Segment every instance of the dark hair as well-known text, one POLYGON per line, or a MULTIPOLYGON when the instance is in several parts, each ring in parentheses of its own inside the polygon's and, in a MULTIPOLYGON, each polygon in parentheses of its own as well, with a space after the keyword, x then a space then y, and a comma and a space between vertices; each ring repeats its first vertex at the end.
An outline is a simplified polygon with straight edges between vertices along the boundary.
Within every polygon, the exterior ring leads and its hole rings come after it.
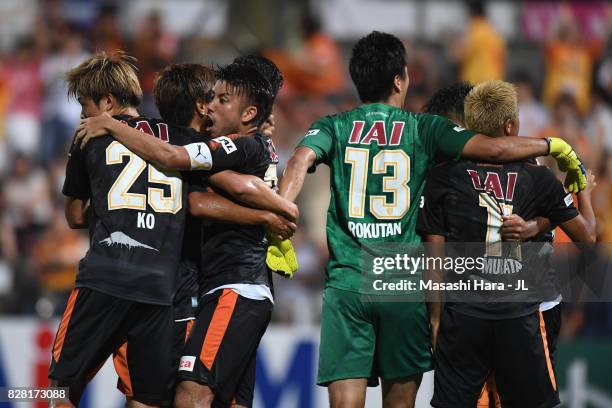
POLYGON ((214 84, 214 71, 210 68, 203 65, 190 63, 188 64, 171 64, 167 66, 159 72, 156 78, 153 92, 156 105, 163 119, 170 123, 182 126, 189 126, 193 116, 196 102, 200 100, 209 103, 212 98, 212 88, 214 84))
POLYGON ((426 113, 448 117, 454 115, 464 121, 464 100, 473 87, 474 86, 467 82, 458 82, 442 88, 432 95, 424 107, 424 112, 426 113))
POLYGON ((255 106, 257 109, 257 114, 251 123, 258 127, 271 115, 273 101, 271 85, 263 75, 258 70, 253 67, 248 65, 232 63, 217 69, 217 80, 224 82, 237 95, 245 97, 248 104, 255 106))
POLYGON ((362 102, 378 102, 389 96, 392 92, 393 82, 396 75, 405 76, 405 47, 397 37, 387 33, 374 31, 359 40, 353 49, 349 65, 350 75, 356 87, 362 102))
POLYGON ((254 68, 260 72, 267 80, 271 86, 273 99, 275 99, 279 90, 282 86, 284 81, 283 75, 275 64, 270 60, 262 56, 253 54, 236 57, 232 63, 246 65, 254 68))

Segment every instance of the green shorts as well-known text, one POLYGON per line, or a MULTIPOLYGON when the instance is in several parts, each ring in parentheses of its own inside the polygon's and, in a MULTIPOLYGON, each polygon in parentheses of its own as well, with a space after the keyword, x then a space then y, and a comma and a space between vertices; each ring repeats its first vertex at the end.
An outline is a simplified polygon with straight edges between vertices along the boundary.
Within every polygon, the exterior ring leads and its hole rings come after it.
POLYGON ((378 386, 378 378, 385 379, 404 378, 423 373, 433 369, 429 326, 426 307, 423 302, 365 301, 364 294, 328 287, 323 291, 323 307, 317 384, 325 386, 334 381, 345 379, 369 378, 368 386, 378 386))

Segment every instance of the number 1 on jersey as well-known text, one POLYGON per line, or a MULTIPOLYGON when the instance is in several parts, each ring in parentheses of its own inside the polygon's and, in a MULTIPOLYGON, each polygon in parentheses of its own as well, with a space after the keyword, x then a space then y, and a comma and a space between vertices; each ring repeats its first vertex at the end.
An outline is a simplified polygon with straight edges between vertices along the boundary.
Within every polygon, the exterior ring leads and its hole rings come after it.
MULTIPOLYGON (((393 167, 393 175, 383 177, 382 193, 393 193, 393 198, 390 203, 385 195, 370 195, 370 213, 378 219, 398 219, 403 217, 409 209, 410 203, 410 189, 407 184, 410 179, 410 157, 402 150, 381 150, 374 157, 372 163, 372 174, 386 174, 388 167, 393 167)), ((351 177, 349 191, 349 216, 355 218, 363 218, 365 214, 366 195, 369 163, 369 149, 347 147, 345 153, 345 163, 351 164, 351 177)))

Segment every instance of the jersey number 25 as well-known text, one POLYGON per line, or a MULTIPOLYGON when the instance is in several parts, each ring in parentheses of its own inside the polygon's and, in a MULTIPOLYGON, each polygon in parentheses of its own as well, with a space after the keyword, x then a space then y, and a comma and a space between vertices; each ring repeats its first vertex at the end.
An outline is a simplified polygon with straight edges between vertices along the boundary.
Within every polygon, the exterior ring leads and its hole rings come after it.
POLYGON ((124 209, 132 209, 144 211, 147 209, 147 202, 155 212, 176 214, 182 207, 182 181, 180 177, 172 176, 175 172, 163 173, 152 165, 146 162, 117 141, 113 141, 106 149, 106 165, 122 164, 124 157, 128 157, 129 160, 110 189, 107 198, 109 210, 124 209), (163 188, 148 187, 147 194, 132 193, 128 192, 143 171, 148 168, 148 182, 170 186, 170 197, 165 196, 163 188))

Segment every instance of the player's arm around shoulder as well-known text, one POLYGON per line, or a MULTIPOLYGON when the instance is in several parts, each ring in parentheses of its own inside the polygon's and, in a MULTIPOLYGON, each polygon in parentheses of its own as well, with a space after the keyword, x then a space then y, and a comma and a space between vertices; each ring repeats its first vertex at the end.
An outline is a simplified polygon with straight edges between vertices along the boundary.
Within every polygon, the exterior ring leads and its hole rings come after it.
MULTIPOLYGON (((135 153, 143 159, 152 163, 156 166, 168 170, 188 170, 192 168, 191 158, 189 152, 186 147, 173 145, 156 137, 152 137, 139 130, 128 125, 112 117, 105 112, 99 116, 82 119, 80 124, 76 132, 75 143, 78 143, 82 148, 93 138, 100 137, 109 134, 131 151, 135 153)), ((196 150, 193 154, 197 154, 196 150)))
POLYGON ((418 122, 419 134, 423 137, 430 154, 440 153, 449 158, 457 159, 459 158, 479 160, 490 162, 503 162, 521 160, 538 156, 544 156, 549 154, 548 142, 544 139, 519 137, 499 137, 495 138, 466 129, 444 117, 423 113, 415 115, 418 122))
POLYGON ((590 197, 592 191, 595 186, 595 180, 593 175, 589 173, 590 182, 585 190, 578 194, 579 206, 580 212, 574 205, 574 197, 564 189, 563 185, 555 176, 550 169, 543 166, 534 166, 532 169, 532 178, 534 181, 534 188, 537 193, 536 197, 539 203, 540 214, 550 219, 552 225, 559 225, 564 232, 575 242, 592 243, 596 241, 596 227, 595 218, 591 204, 590 197))

